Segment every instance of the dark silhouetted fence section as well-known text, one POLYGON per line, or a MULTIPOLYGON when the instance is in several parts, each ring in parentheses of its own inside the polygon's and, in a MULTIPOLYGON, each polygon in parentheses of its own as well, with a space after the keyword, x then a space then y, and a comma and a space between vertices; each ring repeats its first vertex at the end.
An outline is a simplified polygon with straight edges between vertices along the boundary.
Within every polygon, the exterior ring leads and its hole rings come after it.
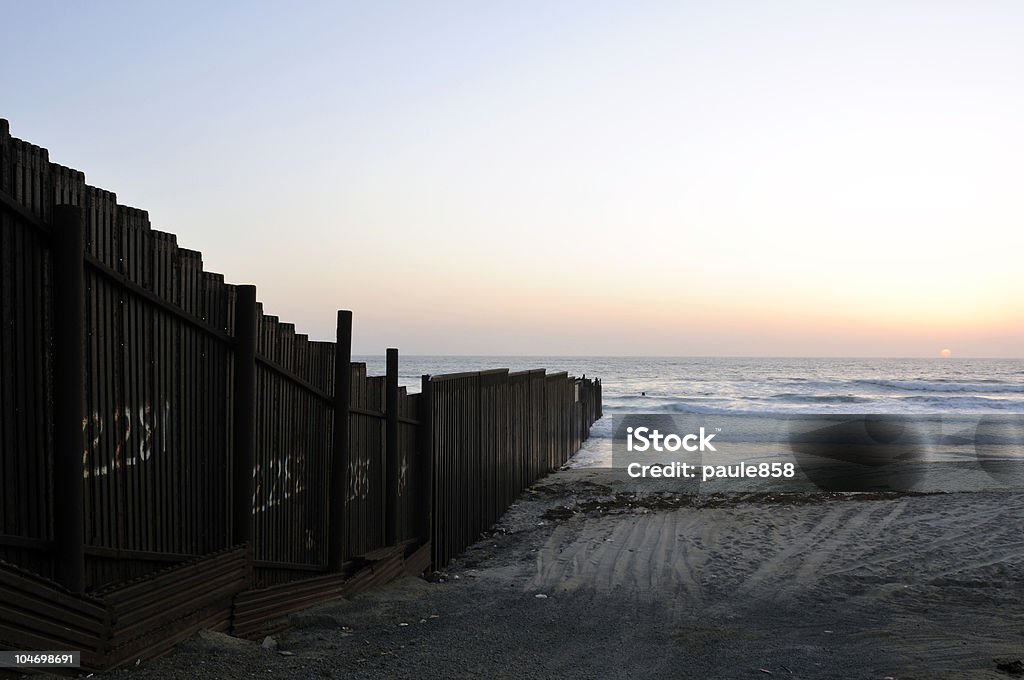
POLYGON ((388 349, 386 377, 367 376, 365 364, 351 363, 351 313, 339 312, 336 342, 314 342, 262 310, 254 287, 225 284, 223 276, 203 271, 200 253, 178 247, 175 236, 151 229, 146 212, 118 205, 114 194, 86 185, 83 173, 50 163, 47 151, 10 136, 7 122, 0 120, 0 584, 0 648, 81 649, 87 668, 96 669, 160 652, 201 625, 251 636, 272 630, 297 608, 445 563, 495 522, 524 487, 565 462, 582 444, 600 411, 600 382, 542 370, 514 373, 503 370, 423 378, 420 395, 398 386, 398 350, 388 349))
POLYGON ((52 353, 47 350, 53 337, 53 325, 50 287, 53 274, 48 224, 51 220, 51 173, 46 150, 9 137, 6 121, 0 120, 0 188, 9 199, 0 213, 0 365, 0 441, 3 447, 3 459, 0 463, 0 558, 52 577, 53 495, 49 481, 53 475, 53 411, 52 353))
POLYGON ((541 476, 559 468, 579 449, 601 407, 581 398, 600 399, 600 382, 573 378, 564 373, 546 374, 544 369, 511 373, 506 369, 430 377, 425 394, 429 394, 429 417, 432 422, 433 476, 432 520, 432 562, 441 566, 473 542, 501 516, 523 489, 541 476))

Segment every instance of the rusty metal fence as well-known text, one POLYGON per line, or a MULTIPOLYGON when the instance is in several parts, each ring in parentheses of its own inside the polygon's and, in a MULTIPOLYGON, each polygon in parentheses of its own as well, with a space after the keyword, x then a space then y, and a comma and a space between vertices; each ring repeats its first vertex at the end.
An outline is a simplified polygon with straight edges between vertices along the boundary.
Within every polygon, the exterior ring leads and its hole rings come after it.
POLYGON ((481 532, 493 525, 520 493, 537 478, 563 465, 579 448, 588 435, 591 424, 600 416, 600 382, 571 378, 565 373, 546 374, 544 369, 516 372, 500 369, 488 371, 423 377, 425 408, 434 428, 430 445, 434 467, 432 477, 433 498, 430 508, 434 518, 432 536, 432 563, 444 564, 479 537, 481 532))
POLYGON ((203 624, 253 635, 284 611, 408 572, 446 563, 496 521, 524 486, 565 462, 579 448, 601 411, 600 382, 559 373, 494 371, 424 377, 419 395, 398 386, 398 350, 388 350, 386 376, 367 376, 365 365, 351 362, 351 313, 339 312, 336 342, 316 342, 262 311, 254 287, 226 284, 222 275, 204 272, 200 253, 178 247, 175 235, 151 229, 146 212, 118 205, 114 194, 86 185, 83 173, 50 163, 46 150, 10 136, 7 121, 0 120, 0 595, 0 644, 80 643, 94 668, 115 664, 127 654, 157 653, 182 632, 203 624), (69 620, 81 624, 79 638, 61 638, 69 620))

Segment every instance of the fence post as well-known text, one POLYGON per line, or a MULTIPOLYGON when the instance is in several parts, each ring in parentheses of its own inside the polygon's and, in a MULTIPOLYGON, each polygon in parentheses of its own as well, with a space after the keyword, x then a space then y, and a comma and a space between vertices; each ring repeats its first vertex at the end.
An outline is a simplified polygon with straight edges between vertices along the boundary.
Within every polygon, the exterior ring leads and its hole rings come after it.
POLYGON ((235 323, 233 434, 233 491, 232 536, 234 544, 249 543, 252 551, 253 527, 253 483, 255 431, 255 358, 257 343, 257 311, 255 286, 249 285, 236 286, 235 323))
POLYGON ((346 502, 349 489, 349 416, 351 393, 351 353, 352 311, 339 310, 337 314, 337 328, 335 352, 334 401, 334 426, 329 488, 328 545, 328 566, 331 571, 339 571, 344 561, 345 521, 346 502))
MULTIPOLYGON (((420 494, 421 504, 418 515, 420 519, 419 534, 421 543, 426 544, 432 540, 433 496, 434 481, 433 476, 434 443, 433 426, 433 405, 434 393, 430 375, 422 375, 421 380, 421 395, 419 405, 418 419, 420 424, 420 459, 418 468, 420 472, 420 494)), ((436 554, 433 547, 431 548, 432 564, 436 554)))
POLYGON ((392 546, 398 544, 400 466, 399 457, 398 426, 398 348, 388 348, 386 352, 385 405, 385 453, 386 457, 385 474, 386 495, 385 506, 385 545, 392 546))
POLYGON ((471 502, 466 523, 467 534, 465 538, 465 545, 472 543, 483 528, 481 520, 485 512, 483 498, 489 491, 486 487, 486 475, 484 455, 484 437, 483 396, 484 378, 482 372, 477 372, 475 381, 476 389, 476 424, 475 450, 471 456, 473 463, 474 476, 470 484, 470 496, 471 502))
POLYGON ((53 432, 54 439, 53 464, 53 513, 57 579, 70 591, 77 594, 84 593, 84 552, 82 426, 85 402, 85 296, 84 265, 85 237, 81 209, 76 206, 57 206, 54 210, 53 233, 53 432))

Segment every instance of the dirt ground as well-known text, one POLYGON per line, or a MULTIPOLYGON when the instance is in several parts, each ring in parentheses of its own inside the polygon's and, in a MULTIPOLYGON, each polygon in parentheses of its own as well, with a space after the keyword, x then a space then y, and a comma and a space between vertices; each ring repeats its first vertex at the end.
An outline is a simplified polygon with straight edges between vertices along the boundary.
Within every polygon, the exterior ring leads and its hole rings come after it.
POLYGON ((1008 678, 1024 649, 1024 496, 1004 493, 910 495, 848 494, 817 495, 771 494, 681 496, 665 488, 634 491, 604 469, 560 471, 529 489, 491 532, 431 581, 410 577, 353 598, 322 605, 293 616, 293 628, 275 637, 276 649, 214 633, 200 633, 169 656, 105 675, 112 678, 670 678, 1008 678))

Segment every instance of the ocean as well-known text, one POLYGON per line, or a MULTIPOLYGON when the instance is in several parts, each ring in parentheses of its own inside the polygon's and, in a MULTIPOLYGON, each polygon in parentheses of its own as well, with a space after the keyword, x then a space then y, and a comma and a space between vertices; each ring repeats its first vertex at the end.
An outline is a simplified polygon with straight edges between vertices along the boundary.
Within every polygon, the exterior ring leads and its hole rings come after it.
MULTIPOLYGON (((540 368, 602 378, 605 418, 595 424, 589 441, 570 463, 575 467, 609 464, 613 414, 661 413, 710 415, 855 413, 864 414, 961 414, 966 415, 1024 413, 1024 359, 957 359, 715 358, 627 357, 533 357, 403 356, 400 360, 400 383, 418 392, 421 375, 501 368, 516 370, 540 368)), ((354 357, 355 361, 366 361, 371 375, 384 374, 384 356, 354 357)))

